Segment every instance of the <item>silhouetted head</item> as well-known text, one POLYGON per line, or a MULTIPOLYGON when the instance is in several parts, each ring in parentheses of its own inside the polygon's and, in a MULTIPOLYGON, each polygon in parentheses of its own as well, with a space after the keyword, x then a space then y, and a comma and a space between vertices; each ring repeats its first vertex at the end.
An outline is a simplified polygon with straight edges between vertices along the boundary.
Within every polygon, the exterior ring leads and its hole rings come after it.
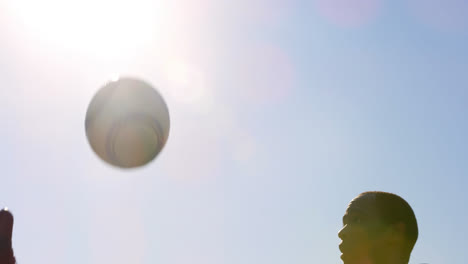
POLYGON ((338 235, 342 241, 339 247, 342 253, 341 258, 345 264, 375 264, 388 263, 390 259, 395 263, 408 263, 410 255, 418 236, 418 229, 415 215, 411 207, 404 199, 397 195, 391 193, 381 192, 364 192, 359 195, 350 202, 343 218, 343 226, 338 235))

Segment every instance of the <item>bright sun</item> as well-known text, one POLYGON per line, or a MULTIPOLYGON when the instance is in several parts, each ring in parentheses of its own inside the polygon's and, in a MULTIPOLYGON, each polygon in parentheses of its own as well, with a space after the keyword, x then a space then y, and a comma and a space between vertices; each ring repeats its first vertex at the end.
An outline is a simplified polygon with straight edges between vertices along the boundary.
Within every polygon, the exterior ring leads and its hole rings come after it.
POLYGON ((87 61, 98 61, 109 68, 109 72, 120 71, 123 66, 138 60, 142 50, 151 50, 158 58, 155 63, 161 65, 163 69, 161 73, 165 78, 158 82, 164 82, 169 96, 173 97, 178 103, 200 106, 204 109, 211 109, 212 97, 202 65, 198 62, 193 62, 178 53, 186 54, 189 49, 180 36, 184 36, 184 25, 190 21, 190 11, 185 1, 139 0, 7 0, 6 6, 9 16, 13 18, 16 24, 21 25, 21 33, 25 34, 29 42, 55 54, 71 54, 82 57, 87 61))
POLYGON ((164 16, 162 1, 146 0, 45 0, 38 1, 30 0, 12 0, 7 4, 11 14, 17 17, 27 31, 42 42, 55 48, 91 56, 108 57, 114 57, 119 54, 123 56, 134 51, 158 35, 164 16))

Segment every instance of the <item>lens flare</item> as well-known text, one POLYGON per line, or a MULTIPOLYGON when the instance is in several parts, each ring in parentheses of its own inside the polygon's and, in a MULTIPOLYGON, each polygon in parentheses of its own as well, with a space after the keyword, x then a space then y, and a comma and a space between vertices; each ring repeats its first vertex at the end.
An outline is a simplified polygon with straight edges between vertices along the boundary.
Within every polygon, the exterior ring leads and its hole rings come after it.
POLYGON ((172 140, 168 142, 165 154, 162 158, 160 165, 169 177, 179 180, 201 180, 210 179, 217 176, 217 172, 221 166, 222 149, 221 142, 222 132, 217 126, 217 119, 211 115, 195 116, 188 117, 183 113, 174 113, 174 119, 180 122, 172 122, 173 129, 171 133, 172 140))
POLYGON ((382 0, 316 0, 316 4, 319 12, 323 16, 328 20, 333 23, 343 27, 356 27, 361 26, 367 23, 376 18, 382 5, 382 0))
POLYGON ((227 69, 231 75, 227 76, 229 81, 228 85, 238 98, 245 102, 256 104, 270 104, 279 102, 286 98, 292 91, 295 81, 295 77, 294 66, 288 54, 283 50, 269 43, 264 43, 260 44, 239 45, 238 50, 227 69))
POLYGON ((413 14, 422 22, 435 29, 445 31, 456 31, 468 29, 468 1, 464 0, 409 0, 408 5, 413 14))
POLYGON ((211 100, 211 94, 207 86, 205 76, 200 66, 193 64, 181 59, 170 59, 168 64, 166 65, 165 69, 169 95, 173 97, 178 102, 186 104, 202 104, 207 107, 211 100))
POLYGON ((286 0, 239 0, 237 1, 228 1, 227 7, 231 12, 234 17, 237 18, 240 16, 248 22, 255 24, 257 23, 264 24, 276 24, 287 20, 292 14, 294 10, 296 1, 286 0))

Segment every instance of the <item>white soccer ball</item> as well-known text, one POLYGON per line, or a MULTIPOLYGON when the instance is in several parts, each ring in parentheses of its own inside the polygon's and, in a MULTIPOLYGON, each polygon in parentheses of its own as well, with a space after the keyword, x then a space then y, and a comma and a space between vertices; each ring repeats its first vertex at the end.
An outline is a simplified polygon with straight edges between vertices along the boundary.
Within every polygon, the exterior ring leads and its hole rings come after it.
POLYGON ((115 166, 123 168, 132 168, 142 166, 153 160, 163 148, 168 138, 170 123, 168 108, 161 95, 147 83, 141 80, 130 78, 121 78, 115 81, 111 81, 105 85, 95 94, 88 107, 85 122, 86 136, 93 151, 103 160, 115 166))

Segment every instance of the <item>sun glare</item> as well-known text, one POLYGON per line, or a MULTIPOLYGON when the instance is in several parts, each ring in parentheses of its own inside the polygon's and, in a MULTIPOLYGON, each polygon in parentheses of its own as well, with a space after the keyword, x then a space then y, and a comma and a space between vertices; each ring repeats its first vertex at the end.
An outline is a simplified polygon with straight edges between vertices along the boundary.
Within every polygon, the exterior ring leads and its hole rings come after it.
POLYGON ((56 50, 64 50, 70 52, 76 52, 83 55, 101 57, 130 56, 140 47, 158 35, 158 26, 162 26, 160 22, 163 17, 162 7, 157 1, 145 0, 83 0, 79 1, 63 0, 44 0, 40 1, 22 0, 15 0, 8 3, 9 12, 17 18, 22 24, 27 33, 37 40, 56 50))

